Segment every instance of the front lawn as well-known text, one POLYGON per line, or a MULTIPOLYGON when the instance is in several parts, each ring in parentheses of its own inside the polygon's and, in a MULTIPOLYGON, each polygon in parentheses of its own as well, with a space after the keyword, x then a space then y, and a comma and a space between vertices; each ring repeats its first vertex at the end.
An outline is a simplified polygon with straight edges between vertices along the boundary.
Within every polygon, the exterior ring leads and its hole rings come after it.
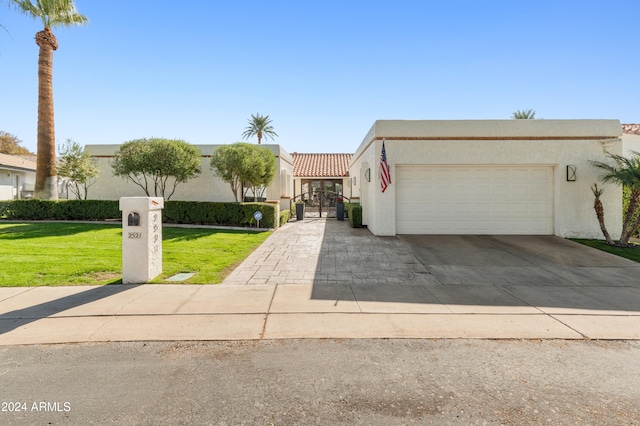
MULTIPOLYGON (((93 285, 121 283, 122 273, 122 234, 120 225, 67 223, 50 223, 30 222, 26 223, 0 223, 0 287, 27 286, 93 285)), ((152 282, 159 283, 167 282, 167 278, 181 272, 196 272, 195 276, 184 282, 194 284, 214 284, 222 282, 225 276, 269 236, 269 232, 240 231, 163 227, 163 273, 152 282)))
POLYGON ((628 248, 624 248, 607 245, 605 241, 601 240, 572 239, 573 241, 607 252, 638 262, 640 262, 640 246, 637 245, 633 247, 628 248))

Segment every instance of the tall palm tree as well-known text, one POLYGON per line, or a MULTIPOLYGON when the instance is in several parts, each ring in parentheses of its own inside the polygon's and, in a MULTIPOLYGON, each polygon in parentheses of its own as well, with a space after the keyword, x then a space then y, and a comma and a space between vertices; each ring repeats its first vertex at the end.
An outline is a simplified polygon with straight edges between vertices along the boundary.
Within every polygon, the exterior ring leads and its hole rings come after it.
POLYGON ((619 185, 629 189, 630 193, 629 198, 629 204, 625 213, 624 217, 621 235, 617 245, 624 247, 628 246, 630 238, 640 225, 640 153, 633 151, 629 157, 608 153, 608 156, 616 162, 613 164, 596 161, 590 163, 605 172, 600 178, 604 183, 611 183, 619 185))
POLYGON ((58 199, 57 183, 54 114, 52 80, 53 51, 58 48, 58 43, 50 27, 81 25, 87 22, 87 18, 77 12, 73 0, 13 0, 20 9, 35 19, 43 21, 44 29, 36 34, 35 39, 39 48, 38 71, 38 114, 37 137, 37 159, 36 180, 34 194, 35 198, 52 199, 58 199))
POLYGON ((259 113, 251 115, 251 119, 248 120, 249 126, 246 127, 242 135, 245 140, 253 136, 257 135, 258 139, 258 144, 261 144, 262 136, 269 137, 273 140, 274 136, 278 136, 271 125, 271 120, 268 115, 266 116, 261 116, 259 113))
POLYGON ((535 119, 535 111, 531 109, 527 110, 518 110, 512 114, 511 118, 514 119, 535 119))

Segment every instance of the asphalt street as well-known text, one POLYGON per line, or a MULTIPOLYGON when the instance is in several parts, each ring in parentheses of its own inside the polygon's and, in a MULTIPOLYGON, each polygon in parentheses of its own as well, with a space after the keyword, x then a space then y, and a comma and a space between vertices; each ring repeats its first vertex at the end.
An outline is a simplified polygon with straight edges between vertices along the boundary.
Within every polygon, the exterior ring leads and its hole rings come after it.
POLYGON ((303 425, 488 424, 578 424, 623 425, 640 424, 640 341, 547 340, 387 340, 383 339, 325 340, 308 339, 219 342, 135 342, 13 346, 0 347, 0 425, 171 424, 256 425, 303 425))

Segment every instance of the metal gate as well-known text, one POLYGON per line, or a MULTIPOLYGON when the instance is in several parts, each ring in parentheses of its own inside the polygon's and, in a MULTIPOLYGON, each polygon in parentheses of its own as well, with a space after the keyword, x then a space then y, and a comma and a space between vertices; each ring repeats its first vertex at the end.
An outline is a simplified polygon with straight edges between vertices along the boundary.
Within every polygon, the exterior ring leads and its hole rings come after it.
POLYGON ((309 218, 336 217, 336 206, 338 202, 348 202, 348 199, 338 192, 319 190, 318 191, 308 192, 295 196, 292 201, 291 211, 292 217, 295 217, 296 212, 296 208, 295 204, 302 202, 305 206, 304 211, 304 216, 309 218))

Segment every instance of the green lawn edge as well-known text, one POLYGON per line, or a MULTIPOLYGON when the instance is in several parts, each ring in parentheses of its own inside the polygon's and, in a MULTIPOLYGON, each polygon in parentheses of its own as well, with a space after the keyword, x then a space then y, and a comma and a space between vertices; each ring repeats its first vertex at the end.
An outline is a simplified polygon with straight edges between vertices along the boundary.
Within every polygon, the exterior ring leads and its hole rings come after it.
POLYGON ((570 240, 605 252, 606 252, 640 263, 640 245, 635 245, 631 247, 626 248, 613 246, 609 245, 603 240, 575 239, 570 240))

